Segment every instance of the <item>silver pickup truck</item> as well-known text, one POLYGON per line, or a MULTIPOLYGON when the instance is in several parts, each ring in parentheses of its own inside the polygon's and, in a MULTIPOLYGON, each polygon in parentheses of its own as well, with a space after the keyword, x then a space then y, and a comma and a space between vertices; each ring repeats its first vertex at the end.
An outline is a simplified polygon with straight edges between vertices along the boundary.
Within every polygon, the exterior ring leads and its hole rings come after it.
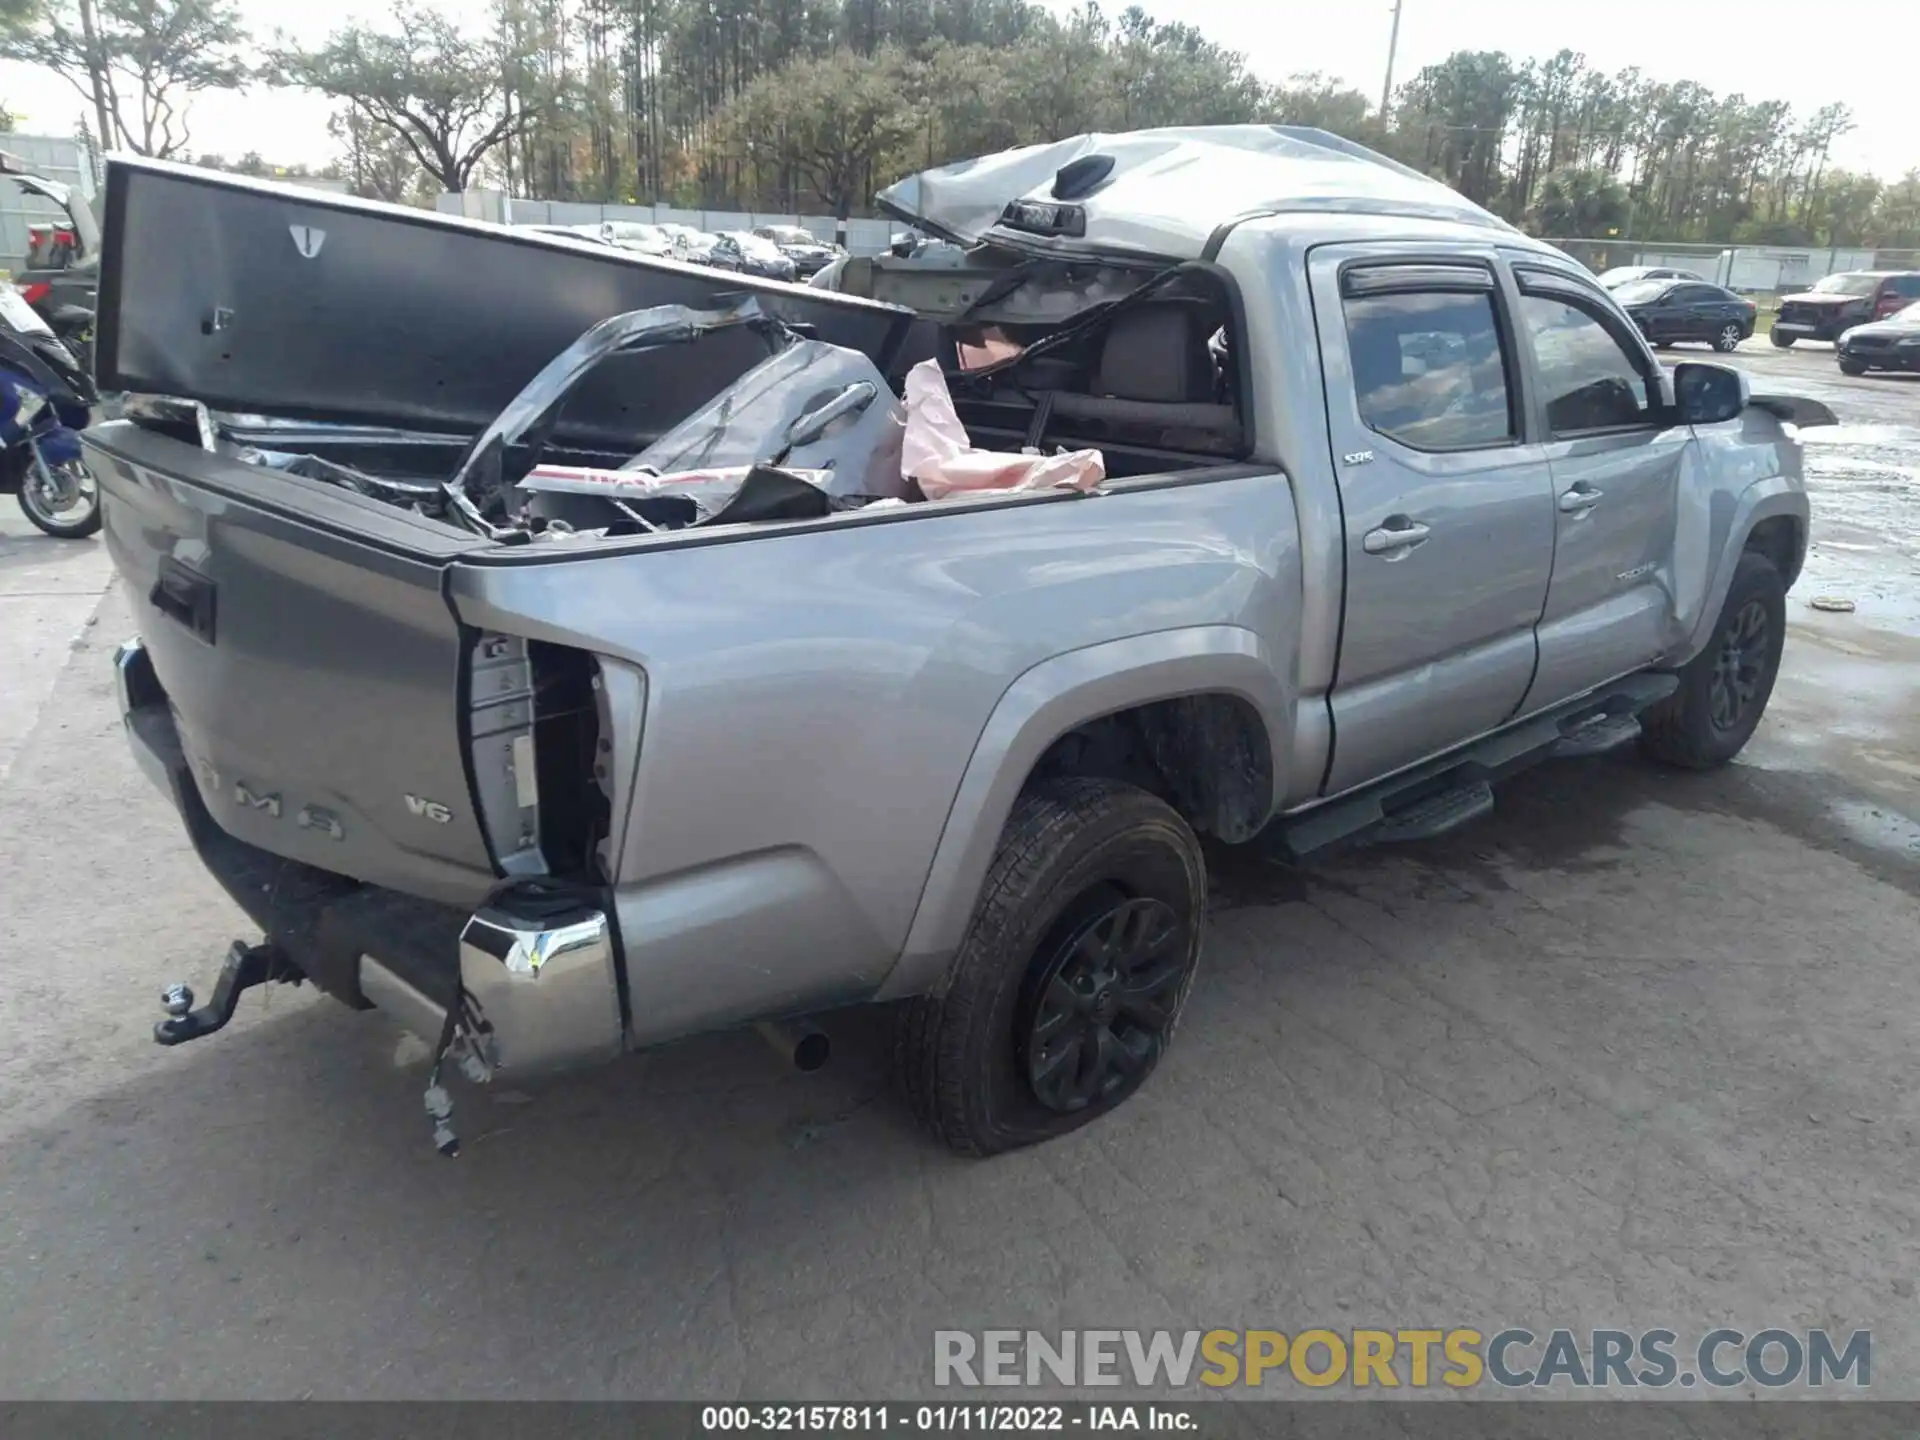
POLYGON ((756 1022, 818 1053, 808 1017, 855 1002, 896 1002, 898 1074, 911 1107, 953 1148, 982 1155, 1060 1135, 1126 1100, 1169 1045, 1202 952, 1208 886, 1200 836, 1300 858, 1336 845, 1432 837, 1487 812, 1496 780, 1526 764, 1637 744, 1658 763, 1711 768, 1743 748, 1770 697, 1809 524, 1795 424, 1832 423, 1818 404, 1752 394, 1740 372, 1693 361, 1663 369, 1626 316, 1582 268, 1420 174, 1318 131, 1251 126, 1083 137, 916 176, 881 197, 890 214, 966 250, 960 262, 849 261, 826 289, 767 283, 560 239, 134 159, 109 167, 96 366, 128 417, 86 432, 112 555, 143 632, 116 655, 128 738, 211 872, 264 934, 233 945, 208 1005, 175 986, 155 1037, 172 1044, 217 1031, 247 987, 293 980, 390 1015, 437 1047, 427 1106, 453 1149, 441 1060, 476 1078, 576 1067, 691 1033, 756 1022), (858 409, 886 415, 909 367, 937 361, 972 446, 1009 453, 1097 449, 1106 477, 1092 488, 983 491, 939 499, 873 484, 794 508, 792 470, 858 409), (673 514, 573 495, 618 523, 580 524, 525 498, 539 467, 621 468, 706 414, 709 437, 811 375, 820 390, 751 461, 770 490, 673 514))

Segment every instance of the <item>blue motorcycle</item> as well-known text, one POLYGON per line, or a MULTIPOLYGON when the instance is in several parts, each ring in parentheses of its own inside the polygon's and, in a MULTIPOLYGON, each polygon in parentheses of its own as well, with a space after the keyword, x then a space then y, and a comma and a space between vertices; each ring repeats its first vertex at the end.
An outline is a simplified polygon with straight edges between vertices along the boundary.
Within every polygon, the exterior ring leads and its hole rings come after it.
POLYGON ((14 493, 26 518, 40 530, 54 537, 77 539, 92 535, 101 527, 100 489, 84 463, 78 432, 87 425, 98 396, 84 368, 40 316, 10 288, 0 285, 0 493, 14 493))

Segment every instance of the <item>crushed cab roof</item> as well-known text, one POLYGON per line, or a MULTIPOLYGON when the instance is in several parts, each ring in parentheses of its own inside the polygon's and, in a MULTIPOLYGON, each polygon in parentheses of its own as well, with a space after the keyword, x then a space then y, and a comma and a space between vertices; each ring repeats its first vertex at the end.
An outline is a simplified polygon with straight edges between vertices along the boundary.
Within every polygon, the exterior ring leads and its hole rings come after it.
POLYGON ((1117 134, 1092 133, 939 167, 909 178, 880 193, 881 207, 934 233, 969 244, 985 240, 1027 248, 1136 254, 1167 259, 1203 258, 1218 228, 1258 214, 1315 211, 1404 216, 1453 222, 1517 235, 1513 227, 1435 179, 1329 132, 1304 127, 1242 125, 1164 128, 1117 134), (1009 206, 1022 201, 1044 206, 1066 203, 1082 209, 1073 233, 1042 235, 1004 223, 1009 206))

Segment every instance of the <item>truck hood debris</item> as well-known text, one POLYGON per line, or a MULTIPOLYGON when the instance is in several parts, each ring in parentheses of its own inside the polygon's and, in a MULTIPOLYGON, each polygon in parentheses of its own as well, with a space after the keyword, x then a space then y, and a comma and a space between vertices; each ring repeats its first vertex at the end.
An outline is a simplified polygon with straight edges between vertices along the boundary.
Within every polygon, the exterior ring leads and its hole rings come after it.
POLYGON ((1014 249, 1149 256, 1167 259, 1204 259, 1219 228, 1257 213, 1356 209, 1468 224, 1511 234, 1514 227, 1432 178, 1328 132, 1307 127, 1239 125, 1165 128, 1121 134, 1086 134, 926 170, 879 193, 878 204, 888 213, 934 235, 968 246, 988 241, 1014 249))

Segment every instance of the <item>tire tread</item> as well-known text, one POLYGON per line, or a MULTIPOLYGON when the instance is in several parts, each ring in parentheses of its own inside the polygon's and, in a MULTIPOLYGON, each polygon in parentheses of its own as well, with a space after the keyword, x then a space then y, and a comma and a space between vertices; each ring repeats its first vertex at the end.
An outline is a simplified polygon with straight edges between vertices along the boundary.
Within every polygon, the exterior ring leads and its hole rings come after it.
POLYGON ((992 861, 944 993, 906 1000, 895 1018, 891 1060, 896 1079, 913 1116, 949 1148, 963 1155, 984 1156, 1008 1147, 978 1103, 967 1057, 973 1033, 996 994, 996 971, 1007 966, 1008 931, 1019 928, 1023 916, 1014 900, 1063 847, 1081 832, 1123 822, 1130 811, 1137 815, 1136 823, 1169 825, 1175 830, 1174 839, 1198 849, 1186 822, 1164 802, 1131 784, 1094 777, 1067 777, 1034 784, 1018 798, 992 861))
POLYGON ((1709 723, 1699 704, 1695 687, 1696 667, 1711 666, 1722 626, 1737 604, 1745 604, 1757 587, 1768 587, 1784 597, 1784 585, 1772 561, 1755 551, 1746 551, 1740 557, 1708 647, 1682 670, 1680 688, 1670 697, 1642 714, 1641 751, 1651 758, 1677 768, 1708 770, 1727 762, 1745 743, 1730 753, 1721 753, 1710 732, 1709 723))

